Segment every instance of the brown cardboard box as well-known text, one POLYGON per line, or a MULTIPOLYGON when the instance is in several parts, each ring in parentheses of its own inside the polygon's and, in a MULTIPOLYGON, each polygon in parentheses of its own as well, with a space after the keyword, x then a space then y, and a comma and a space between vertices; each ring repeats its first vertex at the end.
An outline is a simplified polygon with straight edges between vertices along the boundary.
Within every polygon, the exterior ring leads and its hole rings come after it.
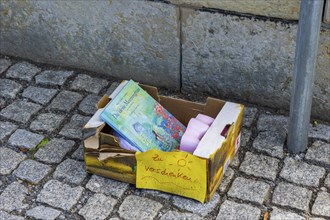
MULTIPOLYGON (((205 179, 200 179, 196 177, 192 184, 196 184, 187 192, 183 192, 172 186, 166 186, 169 181, 160 182, 159 180, 155 181, 156 186, 151 186, 147 184, 151 181, 143 182, 137 173, 138 166, 137 155, 142 155, 146 153, 139 154, 119 147, 118 140, 110 134, 112 130, 109 126, 102 122, 90 125, 84 127, 84 147, 85 151, 84 155, 86 166, 88 172, 125 182, 136 184, 140 188, 157 189, 163 191, 181 195, 198 200, 202 202, 209 201, 214 194, 220 183, 225 171, 232 160, 239 146, 244 105, 235 104, 237 108, 236 113, 232 117, 232 121, 224 127, 215 132, 213 128, 213 133, 207 137, 214 137, 214 135, 223 135, 224 129, 228 129, 221 143, 212 143, 214 138, 210 138, 207 143, 218 144, 218 148, 207 158, 200 157, 189 154, 189 157, 198 162, 205 164, 204 173, 205 179), (198 190, 202 191, 200 195, 195 195, 198 190), (192 189, 196 186, 196 190, 192 189)), ((207 98, 207 102, 204 104, 158 95, 157 88, 145 85, 139 85, 145 90, 156 100, 179 120, 182 124, 187 125, 190 119, 197 116, 197 114, 202 113, 215 118, 219 116, 226 102, 215 98, 207 98)), ((101 110, 110 100, 106 94, 99 102, 97 106, 101 110)), ((160 152, 165 157, 169 157, 172 152, 160 152)), ((184 180, 181 185, 180 181, 175 183, 180 187, 184 186, 184 180)), ((148 161, 148 164, 157 163, 153 161, 148 161)), ((191 171, 192 179, 195 172, 191 171)), ((166 169, 161 173, 166 173, 166 169)))

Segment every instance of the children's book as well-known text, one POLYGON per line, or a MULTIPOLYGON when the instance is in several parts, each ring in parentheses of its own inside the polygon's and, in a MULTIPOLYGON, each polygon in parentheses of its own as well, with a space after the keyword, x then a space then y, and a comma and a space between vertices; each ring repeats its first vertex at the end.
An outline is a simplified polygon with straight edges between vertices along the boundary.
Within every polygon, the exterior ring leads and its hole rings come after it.
POLYGON ((112 99, 104 109, 100 116, 104 121, 123 137, 131 144, 142 152, 152 149, 156 149, 164 151, 171 151, 178 148, 182 136, 185 130, 185 126, 181 123, 136 83, 132 79, 125 84, 126 85, 121 84, 116 91, 110 96, 112 99))

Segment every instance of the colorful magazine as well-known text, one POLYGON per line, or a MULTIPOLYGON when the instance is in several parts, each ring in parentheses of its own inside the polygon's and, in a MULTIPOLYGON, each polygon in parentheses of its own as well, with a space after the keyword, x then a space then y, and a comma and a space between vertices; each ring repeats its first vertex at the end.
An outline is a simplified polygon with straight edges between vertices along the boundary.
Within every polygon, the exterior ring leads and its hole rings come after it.
POLYGON ((165 109, 135 82, 131 80, 126 83, 126 85, 112 99, 104 109, 100 116, 102 119, 131 144, 142 152, 152 149, 156 149, 164 151, 171 151, 178 148, 180 143, 181 138, 185 130, 185 126, 178 121, 174 116, 165 109))

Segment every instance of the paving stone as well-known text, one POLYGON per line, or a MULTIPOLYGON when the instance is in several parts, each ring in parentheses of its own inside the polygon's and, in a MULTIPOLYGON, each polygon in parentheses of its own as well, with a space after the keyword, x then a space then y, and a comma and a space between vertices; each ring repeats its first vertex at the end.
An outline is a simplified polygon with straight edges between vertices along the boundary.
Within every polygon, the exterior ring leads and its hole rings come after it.
POLYGON ((288 219, 297 220, 305 220, 305 218, 304 217, 292 212, 285 211, 281 209, 274 207, 270 214, 270 220, 283 220, 288 219))
POLYGON ((0 115, 8 119, 9 119, 13 120, 17 122, 26 123, 30 120, 31 116, 41 109, 41 106, 37 104, 21 100, 17 101, 16 101, 5 108, 0 112, 0 115))
POLYGON ((19 163, 23 161, 26 157, 23 153, 17 153, 14 151, 10 149, 3 147, 1 147, 0 150, 0 173, 1 175, 5 175, 10 173, 17 167, 19 163))
POLYGON ((27 217, 28 216, 36 219, 49 220, 53 220, 57 218, 61 213, 61 211, 48 207, 42 206, 38 206, 31 209, 26 212, 27 217))
POLYGON ((330 194, 326 192, 319 192, 312 208, 312 214, 319 215, 327 217, 330 217, 330 194))
POLYGON ((103 177, 95 175, 92 175, 92 176, 86 185, 86 188, 92 191, 97 193, 101 193, 107 195, 111 195, 117 197, 121 197, 124 193, 130 184, 103 177))
POLYGON ((25 62, 19 62, 21 63, 17 63, 9 68, 7 71, 6 76, 8 77, 25 80, 27 81, 31 81, 32 79, 41 69, 32 64, 25 62))
POLYGON ((64 120, 66 116, 52 113, 45 113, 43 114, 39 114, 35 120, 31 122, 30 129, 37 131, 41 131, 52 132, 58 128, 64 120))
POLYGON ((330 126, 322 124, 318 124, 315 126, 310 126, 309 132, 308 135, 310 138, 319 139, 326 141, 330 141, 330 126))
POLYGON ((86 204, 81 210, 80 208, 79 214, 83 216, 85 219, 92 220, 102 220, 108 217, 112 211, 117 201, 114 199, 110 197, 106 196, 102 194, 95 194, 93 197, 89 198, 89 199, 86 204))
POLYGON ((59 179, 57 180, 63 181, 68 183, 79 184, 84 180, 87 175, 86 171, 85 170, 85 166, 84 162, 74 160, 70 159, 67 159, 58 165, 54 173, 54 178, 59 179))
POLYGON ((60 134, 69 138, 79 138, 79 140, 82 136, 82 127, 87 123, 90 118, 76 114, 74 115, 73 115, 69 123, 65 125, 61 131, 60 130, 60 134))
POLYGON ((79 74, 75 79, 72 84, 70 89, 79 90, 95 93, 99 93, 101 89, 108 85, 108 81, 100 78, 96 78, 83 74, 79 74))
POLYGON ((330 190, 330 173, 329 173, 326 178, 324 183, 326 187, 327 186, 330 190))
POLYGON ((53 139, 52 139, 35 153, 34 157, 39 160, 44 162, 51 163, 60 163, 66 154, 70 151, 71 151, 75 143, 75 142, 71 140, 67 140, 55 138, 53 139))
POLYGON ((80 186, 75 187, 71 187, 68 185, 60 182, 56 180, 51 180, 46 183, 41 191, 37 197, 37 202, 42 202, 54 207, 60 208, 64 210, 70 210, 78 201, 82 194, 84 190, 84 188, 80 186))
POLYGON ((252 124, 255 118, 257 112, 257 108, 245 107, 244 109, 243 122, 243 126, 247 127, 251 127, 252 124))
POLYGON ((8 79, 0 79, 0 97, 6 98, 7 99, 11 99, 15 98, 17 94, 22 88, 22 86, 20 84, 8 79))
POLYGON ((42 104, 46 104, 56 95, 57 91, 56 89, 49 89, 37 87, 31 86, 29 86, 29 87, 25 89, 22 95, 23 97, 28 98, 35 102, 42 104))
POLYGON ((235 156, 232 162, 231 163, 231 167, 238 167, 240 164, 240 160, 238 155, 239 153, 239 149, 235 156))
POLYGON ((11 134, 12 134, 13 131, 17 129, 18 126, 17 126, 14 124, 13 123, 0 121, 0 141, 2 141, 11 134))
POLYGON ((250 139, 252 133, 251 130, 245 129, 247 128, 242 128, 241 135, 241 142, 240 147, 245 147, 250 139))
MULTIPOLYGON (((0 209, 0 219, 5 220, 24 220, 24 218, 20 216, 10 214, 4 211, 1 211, 0 209)), ((0 70, 1 72, 1 68, 0 70)))
POLYGON ((19 166, 13 173, 15 176, 19 178, 27 181, 31 183, 36 184, 38 183, 52 171, 51 167, 49 166, 33 160, 24 160, 19 166))
POLYGON ((40 74, 35 77, 36 78, 36 82, 37 84, 48 85, 57 85, 61 86, 66 82, 67 78, 73 75, 73 71, 59 71, 47 70, 40 73, 40 74))
POLYGON ((273 196, 272 202, 275 204, 283 206, 287 206, 298 209, 303 211, 307 211, 309 206, 309 202, 311 198, 312 194, 313 193, 309 190, 305 188, 297 186, 288 183, 280 182, 276 187, 274 191, 273 196))
POLYGON ((220 192, 225 192, 227 189, 229 184, 233 178, 235 173, 234 173, 233 169, 232 169, 229 167, 224 174, 224 175, 219 187, 220 192))
POLYGON ((151 219, 155 218, 158 212, 163 206, 161 203, 155 201, 150 199, 132 195, 131 195, 127 197, 126 197, 119 208, 118 212, 120 216, 121 217, 125 219, 151 219), (134 207, 134 211, 132 211, 132 207, 134 207))
POLYGON ((145 197, 146 196, 150 196, 161 199, 169 200, 172 196, 173 195, 168 193, 155 190, 143 189, 139 190, 141 191, 135 190, 135 194, 139 196, 145 197))
POLYGON ((8 59, 0 59, 0 75, 5 72, 8 67, 12 64, 10 60, 8 59))
POLYGON ((218 220, 259 220, 260 218, 261 211, 257 208, 246 204, 242 204, 227 200, 221 205, 217 218, 215 219, 218 220))
POLYGON ((286 117, 282 115, 273 115, 263 114, 259 116, 259 119, 257 123, 257 129, 260 131, 274 131, 283 132, 283 130, 286 134, 288 130, 288 117, 286 117))
POLYGON ((309 160, 311 160, 323 163, 329 165, 330 165, 330 144, 320 141, 315 141, 312 146, 308 148, 305 158, 309 160))
POLYGON ((44 138, 44 137, 45 136, 34 133, 33 133, 29 131, 21 129, 17 129, 11 136, 8 141, 9 144, 13 146, 16 146, 22 148, 28 148, 28 149, 36 147, 44 138))
POLYGON ((117 82, 113 82, 109 88, 107 90, 106 94, 110 96, 113 92, 119 85, 121 83, 117 82))
POLYGON ((72 155, 71 157, 74 159, 79 160, 84 160, 84 148, 82 144, 78 147, 78 148, 72 155))
POLYGON ((6 100, 5 99, 0 97, 0 110, 4 108, 5 106, 6 108, 6 100))
POLYGON ((97 110, 96 105, 101 98, 101 97, 94 94, 90 94, 84 99, 82 101, 79 106, 79 110, 86 114, 88 114, 93 115, 96 111, 97 110))
POLYGON ((254 148, 260 151, 265 152, 269 154, 274 157, 283 158, 283 148, 286 136, 283 133, 279 132, 279 133, 271 131, 268 131, 264 132, 260 132, 258 136, 256 138, 253 143, 253 148, 254 148))
POLYGON ((228 192, 228 196, 233 197, 244 200, 254 202, 259 204, 263 203, 268 194, 270 189, 270 185, 264 182, 247 179, 241 177, 237 177, 234 181, 231 186, 230 190, 228 192))
POLYGON ((25 199, 28 193, 28 189, 24 186, 23 185, 16 182, 12 183, 6 187, 0 196, 0 210, 2 210, 10 212, 15 210, 16 211, 20 211, 23 209, 28 207, 28 205, 23 202, 25 199))
POLYGON ((201 203, 195 200, 190 199, 179 196, 173 196, 173 202, 174 206, 178 207, 178 208, 186 210, 199 215, 203 216, 203 217, 207 215, 217 207, 220 200, 220 197, 218 193, 215 193, 212 199, 208 202, 204 204, 201 203))
POLYGON ((284 159, 284 166, 280 174, 280 176, 290 182, 292 182, 303 185, 317 187, 319 184, 320 179, 325 175, 325 169, 322 167, 307 164, 307 163, 288 157, 284 159))
POLYGON ((78 93, 70 91, 65 90, 63 91, 62 91, 54 98, 49 106, 49 108, 55 110, 59 110, 63 111, 70 112, 83 97, 83 96, 78 93))
POLYGON ((261 155, 257 155, 250 152, 246 152, 244 160, 241 165, 239 169, 249 175, 254 175, 252 176, 267 178, 265 179, 275 180, 278 169, 279 160, 272 157, 261 155))
POLYGON ((307 219, 310 220, 327 220, 323 218, 314 217, 307 219))
POLYGON ((168 211, 159 219, 162 220, 171 220, 175 219, 186 220, 203 220, 203 218, 195 214, 188 213, 184 213, 175 211, 168 211))

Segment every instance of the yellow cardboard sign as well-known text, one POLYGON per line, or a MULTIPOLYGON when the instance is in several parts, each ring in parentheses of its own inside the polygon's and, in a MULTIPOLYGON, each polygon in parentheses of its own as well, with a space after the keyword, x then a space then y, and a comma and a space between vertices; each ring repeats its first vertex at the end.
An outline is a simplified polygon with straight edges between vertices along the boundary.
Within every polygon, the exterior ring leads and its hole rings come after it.
POLYGON ((137 166, 136 187, 139 188, 153 189, 171 193, 195 199, 201 202, 204 202, 206 196, 207 182, 206 160, 192 155, 192 154, 185 152, 165 152, 157 150, 150 150, 142 153, 138 152, 136 154, 137 166))

